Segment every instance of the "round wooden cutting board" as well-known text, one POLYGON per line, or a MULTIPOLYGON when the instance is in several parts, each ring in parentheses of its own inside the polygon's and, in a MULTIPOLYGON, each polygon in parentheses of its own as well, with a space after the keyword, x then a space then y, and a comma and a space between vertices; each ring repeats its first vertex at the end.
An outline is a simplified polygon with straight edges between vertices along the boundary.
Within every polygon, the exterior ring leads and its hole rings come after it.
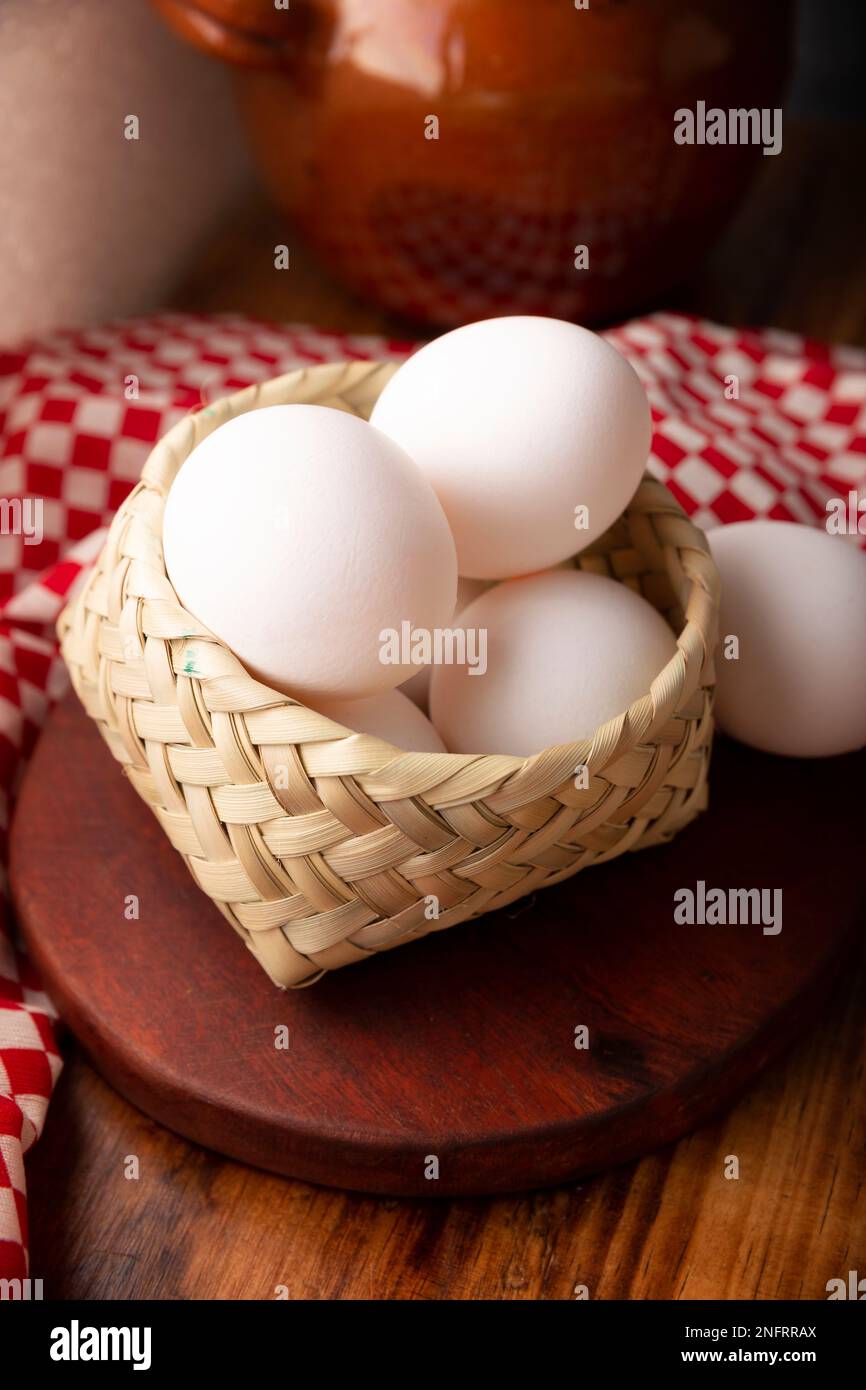
POLYGON ((51 717, 30 764, 12 829, 11 864, 14 899, 29 950, 64 1018, 103 1074, 140 1109, 188 1138, 254 1165, 322 1183, 378 1193, 435 1195, 497 1192, 554 1183, 630 1159, 678 1137, 729 1103, 765 1063, 804 1032, 866 913, 866 867, 862 856, 866 755, 803 763, 759 755, 719 739, 711 774, 711 809, 669 845, 616 859, 505 910, 327 976, 311 990, 279 992, 195 883, 71 696, 51 717), (675 893, 754 887, 781 892, 781 932, 766 933, 761 924, 685 925, 674 920, 675 893), (138 919, 124 915, 131 894, 140 903, 138 919))

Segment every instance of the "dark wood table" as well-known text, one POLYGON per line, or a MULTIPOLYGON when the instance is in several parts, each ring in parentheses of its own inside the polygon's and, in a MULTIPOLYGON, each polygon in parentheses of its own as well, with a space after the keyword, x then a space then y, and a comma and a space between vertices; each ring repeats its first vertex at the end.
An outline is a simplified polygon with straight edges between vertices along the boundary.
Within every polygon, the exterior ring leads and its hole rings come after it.
MULTIPOLYGON (((271 1177, 194 1147, 149 1121, 110 1091, 72 1044, 42 1139, 28 1160, 34 1274, 44 1279, 46 1296, 64 1298, 273 1298, 279 1285, 293 1298, 571 1298, 580 1283, 596 1298, 826 1298, 826 1281, 866 1267, 866 1198, 864 1194, 866 951, 784 1064, 772 1067, 733 1111, 674 1146, 594 1179, 559 1189, 503 1198, 426 1201, 368 1198, 271 1177), (739 1181, 723 1177, 728 1155, 739 1157, 739 1181), (139 1159, 139 1180, 125 1178, 125 1160, 133 1154, 139 1159)), ((665 303, 731 322, 775 325, 826 340, 866 343, 866 260, 862 252, 866 207, 864 128, 839 124, 795 128, 788 123, 783 155, 763 162, 752 196, 696 280, 665 303)), ((272 247, 287 235, 278 215, 256 196, 222 229, 173 300, 173 307, 203 311, 232 310, 356 331, 412 333, 412 328, 347 296, 293 241, 291 272, 274 271, 272 247)))

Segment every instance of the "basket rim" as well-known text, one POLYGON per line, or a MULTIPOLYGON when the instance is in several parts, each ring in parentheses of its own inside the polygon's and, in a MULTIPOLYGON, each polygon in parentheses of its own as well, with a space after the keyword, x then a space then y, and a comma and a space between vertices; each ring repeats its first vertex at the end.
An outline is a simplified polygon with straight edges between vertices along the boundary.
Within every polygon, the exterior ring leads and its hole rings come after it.
MULTIPOLYGON (((262 698, 258 707, 294 707, 302 711, 323 738, 356 739, 358 752, 370 754, 371 766, 381 767, 383 750, 403 759, 421 760, 431 773, 430 786, 451 780, 463 770, 481 764, 490 771, 490 782, 500 784, 505 777, 546 768, 545 782, 549 784, 550 764, 571 768, 559 781, 574 775, 577 765, 596 773, 653 737, 648 731, 646 701, 685 684, 686 668, 704 653, 690 686, 694 690, 713 654, 714 620, 718 611, 719 577, 704 532, 690 519, 671 492, 648 471, 613 528, 574 556, 594 551, 617 526, 637 515, 666 513, 677 522, 678 545, 701 555, 700 572, 685 575, 677 606, 683 611, 683 627, 675 635, 677 651, 651 681, 650 689, 594 731, 593 737, 549 746, 529 755, 486 753, 471 754, 407 751, 374 735, 350 729, 293 697, 253 677, 229 646, 188 611, 177 595, 166 570, 162 544, 162 516, 171 482, 196 446, 224 423, 242 413, 272 405, 296 403, 291 391, 318 381, 337 390, 346 369, 368 366, 357 406, 343 395, 329 403, 366 419, 365 410, 401 363, 382 361, 363 364, 355 362, 313 364, 240 389, 186 413, 159 440, 148 455, 141 476, 115 514, 109 534, 83 586, 69 599, 57 623, 62 638, 74 603, 83 603, 122 517, 131 513, 143 491, 152 494, 153 504, 146 508, 147 521, 157 545, 162 578, 172 594, 178 613, 188 620, 186 633, 171 640, 181 662, 188 642, 209 642, 221 654, 216 666, 219 676, 239 675, 256 687, 262 698), (663 504, 653 506, 646 500, 650 495, 663 504)), ((194 673, 205 684, 213 675, 194 673)), ((318 395, 314 403, 327 404, 318 395)))

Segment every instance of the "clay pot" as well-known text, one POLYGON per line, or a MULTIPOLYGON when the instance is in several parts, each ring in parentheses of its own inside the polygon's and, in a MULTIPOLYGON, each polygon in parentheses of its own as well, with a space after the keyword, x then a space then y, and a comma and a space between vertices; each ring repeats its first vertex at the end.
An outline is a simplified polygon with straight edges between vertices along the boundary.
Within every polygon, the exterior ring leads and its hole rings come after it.
POLYGON ((154 0, 166 19, 188 39, 235 65, 240 106, 251 143, 273 194, 344 283, 389 308, 433 323, 452 324, 503 312, 538 312, 582 320, 608 319, 648 305, 693 267, 736 207, 763 152, 754 145, 679 145, 674 140, 674 113, 682 107, 777 107, 786 71, 791 30, 791 0, 764 0, 760 6, 733 5, 727 0, 593 0, 585 11, 561 0, 294 0, 286 11, 264 0, 154 0), (578 246, 587 246, 589 269, 575 267, 578 246))

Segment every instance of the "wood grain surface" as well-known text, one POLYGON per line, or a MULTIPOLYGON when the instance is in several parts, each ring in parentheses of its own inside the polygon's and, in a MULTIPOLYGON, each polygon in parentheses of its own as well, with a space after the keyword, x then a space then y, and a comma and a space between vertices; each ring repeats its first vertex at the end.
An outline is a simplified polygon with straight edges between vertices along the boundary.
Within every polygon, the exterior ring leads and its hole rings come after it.
MULTIPOLYGON (((836 991, 819 1027, 805 1026, 803 1041, 724 1117, 655 1155, 588 1181, 524 1196, 438 1201, 362 1197, 272 1177, 194 1147, 146 1119, 107 1087, 67 1040, 67 1065, 42 1140, 29 1158, 33 1275, 44 1278, 46 1297, 273 1298, 279 1285, 293 1298, 572 1298, 579 1283, 595 1298, 825 1298, 826 1280, 866 1269, 866 1085, 866 952, 836 991), (725 1158, 739 1157, 740 1180, 724 1179, 725 1158), (123 1176, 130 1154, 140 1161, 138 1181, 123 1176)), ((866 211, 863 127, 836 123, 796 128, 788 123, 782 156, 766 160, 749 201, 696 280, 666 304, 732 322, 769 323, 829 340, 866 343, 866 263, 861 250, 866 211)), ((271 248, 286 232, 277 215, 255 197, 216 236, 175 296, 174 307, 204 311, 235 310, 359 331, 412 331, 343 294, 294 242, 291 272, 274 272, 271 248)), ((835 880, 860 866, 835 862, 827 867, 827 911, 831 913, 835 880)))

